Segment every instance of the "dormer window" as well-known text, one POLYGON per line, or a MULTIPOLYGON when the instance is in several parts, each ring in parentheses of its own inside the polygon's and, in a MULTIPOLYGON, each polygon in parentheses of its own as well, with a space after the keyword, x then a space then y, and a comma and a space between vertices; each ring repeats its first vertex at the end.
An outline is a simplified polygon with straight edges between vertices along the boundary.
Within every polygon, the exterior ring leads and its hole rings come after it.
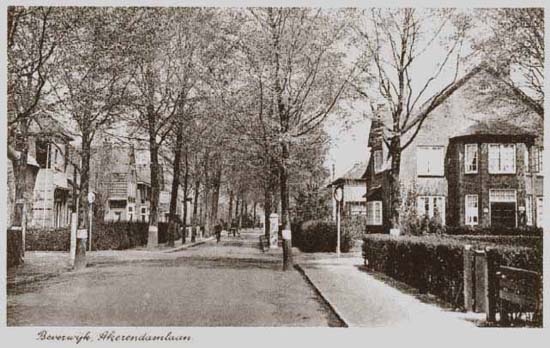
POLYGON ((468 174, 477 173, 478 169, 478 145, 476 144, 466 144, 465 147, 465 173, 468 174))
POLYGON ((373 155, 374 159, 374 167, 375 173, 382 171, 383 165, 383 158, 382 151, 380 150, 376 150, 373 155))

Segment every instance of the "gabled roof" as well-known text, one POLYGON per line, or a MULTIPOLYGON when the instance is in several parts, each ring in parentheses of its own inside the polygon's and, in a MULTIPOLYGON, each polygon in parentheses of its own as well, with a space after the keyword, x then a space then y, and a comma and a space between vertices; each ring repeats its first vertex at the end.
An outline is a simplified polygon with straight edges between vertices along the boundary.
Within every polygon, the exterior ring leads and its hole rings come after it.
POLYGON ((327 186, 332 186, 348 180, 362 181, 366 181, 362 177, 366 170, 368 163, 367 161, 360 161, 362 162, 357 162, 347 171, 341 176, 335 180, 330 184, 327 186))
POLYGON ((62 123, 50 116, 46 115, 39 115, 33 119, 33 123, 31 125, 31 134, 35 134, 40 136, 42 138, 61 138, 67 141, 71 141, 74 140, 74 134, 67 130, 62 123))

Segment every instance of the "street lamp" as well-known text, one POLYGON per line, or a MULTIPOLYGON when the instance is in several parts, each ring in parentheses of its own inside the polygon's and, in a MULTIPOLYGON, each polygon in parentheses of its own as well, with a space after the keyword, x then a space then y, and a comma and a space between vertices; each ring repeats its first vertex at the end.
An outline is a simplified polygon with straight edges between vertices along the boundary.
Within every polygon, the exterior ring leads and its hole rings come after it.
POLYGON ((343 198, 343 190, 342 186, 336 186, 336 187, 333 194, 335 199, 337 203, 336 205, 337 209, 337 246, 336 251, 338 259, 340 256, 340 234, 341 236, 340 227, 340 218, 341 210, 340 208, 341 202, 343 198))

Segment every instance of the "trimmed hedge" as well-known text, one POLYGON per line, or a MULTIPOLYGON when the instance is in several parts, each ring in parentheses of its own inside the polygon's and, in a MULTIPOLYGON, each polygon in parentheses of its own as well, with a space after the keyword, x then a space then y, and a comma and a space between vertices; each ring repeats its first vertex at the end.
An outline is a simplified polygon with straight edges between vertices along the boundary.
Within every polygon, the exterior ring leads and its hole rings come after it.
MULTIPOLYGON (((93 224, 92 235, 92 250, 121 250, 146 245, 148 233, 148 224, 143 222, 104 222, 93 224)), ((32 228, 27 230, 25 241, 25 246, 26 250, 55 251, 68 251, 70 248, 70 227, 55 229, 40 229, 32 228)))
POLYGON ((518 236, 505 235, 448 235, 449 238, 453 238, 466 243, 476 244, 481 243, 489 243, 501 245, 517 246, 533 248, 537 247, 543 243, 543 239, 537 236, 533 236, 517 235, 518 236))
MULTIPOLYGON (((319 220, 311 220, 300 224, 294 224, 291 226, 292 232, 292 244, 304 252, 335 252, 337 243, 337 230, 336 223, 319 220)), ((341 237, 341 252, 348 252, 353 246, 354 241, 350 233, 343 233, 341 237)))
POLYGON ((365 234, 367 230, 366 217, 363 215, 350 215, 342 217, 341 225, 342 231, 345 231, 345 233, 350 234, 353 239, 359 239, 365 234))
MULTIPOLYGON (((433 294, 458 308, 463 308, 463 255, 464 245, 472 243, 448 237, 432 235, 428 236, 405 236, 395 237, 384 234, 364 235, 362 249, 364 258, 368 259, 368 267, 375 271, 383 273, 397 280, 405 283, 417 289, 421 292, 433 294)), ((519 247, 483 242, 479 242, 473 245, 477 248, 491 247, 496 248, 500 264, 527 269, 542 272, 542 245, 534 248, 519 247)))
POLYGON ((538 227, 508 228, 510 227, 482 227, 474 226, 476 227, 468 226, 446 226, 444 233, 448 235, 473 235, 484 236, 488 235, 497 236, 530 236, 543 237, 543 229, 538 227))
POLYGON ((25 236, 25 250, 32 251, 69 251, 70 247, 70 227, 65 228, 49 229, 27 228, 25 236))

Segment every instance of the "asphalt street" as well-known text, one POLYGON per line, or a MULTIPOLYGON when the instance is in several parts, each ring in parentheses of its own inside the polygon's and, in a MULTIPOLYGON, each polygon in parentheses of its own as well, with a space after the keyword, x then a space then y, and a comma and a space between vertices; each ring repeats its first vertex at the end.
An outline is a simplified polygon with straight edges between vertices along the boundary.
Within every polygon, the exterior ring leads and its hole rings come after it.
POLYGON ((257 247, 259 231, 250 231, 237 237, 223 236, 219 245, 213 241, 181 251, 162 254, 162 258, 146 260, 119 260, 115 257, 103 262, 101 258, 95 258, 85 270, 78 272, 63 272, 55 276, 40 278, 24 284, 8 286, 8 326, 295 326, 308 327, 339 326, 340 323, 299 272, 294 270, 282 272, 279 255, 263 254, 257 247))

